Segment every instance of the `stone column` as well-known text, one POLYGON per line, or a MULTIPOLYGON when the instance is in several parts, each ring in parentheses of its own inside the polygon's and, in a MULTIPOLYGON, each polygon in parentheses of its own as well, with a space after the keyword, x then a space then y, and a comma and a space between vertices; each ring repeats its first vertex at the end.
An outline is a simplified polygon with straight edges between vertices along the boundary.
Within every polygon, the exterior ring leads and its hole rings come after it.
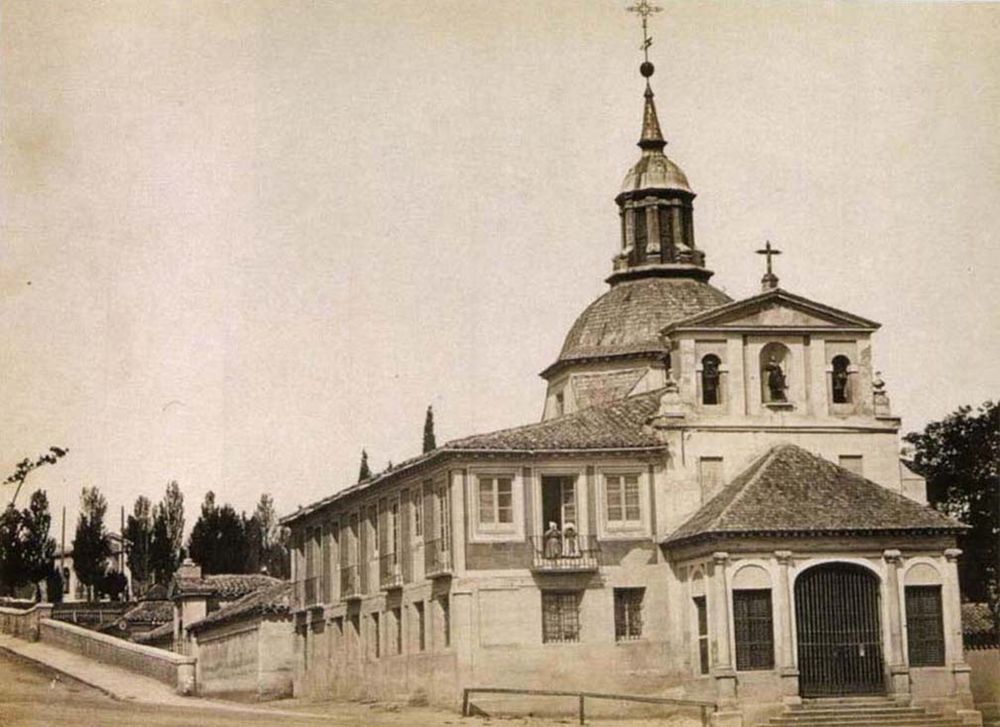
MULTIPOLYGON (((962 551, 957 548, 949 548, 943 551, 947 564, 944 570, 942 593, 942 614, 945 637, 946 661, 953 675, 953 695, 966 710, 973 710, 973 701, 971 693, 970 676, 971 669, 964 659, 962 634, 960 594, 957 563, 962 551)), ((962 716, 962 709, 958 714, 962 716)))
POLYGON ((731 648, 729 602, 729 589, 727 579, 727 568, 730 556, 726 551, 713 553, 714 569, 711 581, 711 594, 709 602, 712 613, 712 622, 714 635, 712 652, 714 656, 712 674, 716 680, 718 702, 721 709, 734 706, 736 697, 736 675, 733 663, 731 648))
POLYGON ((901 592, 898 573, 902 560, 901 551, 894 549, 886 549, 883 553, 883 558, 886 564, 886 592, 889 621, 889 651, 887 659, 890 681, 890 692, 897 702, 908 702, 910 698, 910 686, 909 671, 904 652, 905 644, 902 625, 903 620, 900 606, 901 592))
POLYGON ((659 225, 659 208, 654 202, 646 207, 647 245, 647 253, 655 253, 658 259, 661 247, 661 233, 659 225))
POLYGON ((793 558, 792 552, 788 550, 777 550, 774 554, 778 564, 778 581, 774 590, 774 606, 777 617, 778 632, 780 640, 778 658, 778 670, 781 682, 782 699, 785 704, 801 704, 799 693, 799 672, 796 665, 793 636, 795 628, 795 623, 792 605, 793 601, 791 586, 790 570, 793 558))

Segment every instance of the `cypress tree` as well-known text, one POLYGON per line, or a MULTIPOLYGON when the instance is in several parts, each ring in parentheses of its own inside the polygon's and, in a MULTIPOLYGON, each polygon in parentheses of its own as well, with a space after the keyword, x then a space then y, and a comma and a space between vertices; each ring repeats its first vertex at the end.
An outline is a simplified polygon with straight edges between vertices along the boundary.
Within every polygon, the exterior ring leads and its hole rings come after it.
POLYGON ((428 406, 426 413, 424 426, 423 439, 423 452, 425 453, 436 449, 436 439, 434 429, 434 419, 432 406, 428 406))
POLYGON ((373 476, 369 466, 367 452, 363 448, 359 473, 359 477, 358 481, 361 482, 371 478, 373 476))

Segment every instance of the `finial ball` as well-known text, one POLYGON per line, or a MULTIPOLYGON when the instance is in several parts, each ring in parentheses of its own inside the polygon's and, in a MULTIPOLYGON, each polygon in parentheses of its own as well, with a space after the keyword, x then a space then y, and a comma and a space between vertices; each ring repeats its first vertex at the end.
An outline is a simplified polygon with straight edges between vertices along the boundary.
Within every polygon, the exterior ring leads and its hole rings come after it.
POLYGON ((651 77, 654 73, 655 69, 654 65, 648 61, 644 61, 640 66, 640 73, 643 77, 647 78, 651 77))

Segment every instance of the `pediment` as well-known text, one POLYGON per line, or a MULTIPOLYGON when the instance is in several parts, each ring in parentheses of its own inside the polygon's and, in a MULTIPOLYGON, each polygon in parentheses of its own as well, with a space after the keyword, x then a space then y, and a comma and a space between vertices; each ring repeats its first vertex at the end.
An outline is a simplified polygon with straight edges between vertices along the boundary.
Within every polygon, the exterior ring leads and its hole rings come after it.
POLYGON ((879 323, 781 290, 775 289, 754 297, 724 305, 678 322, 664 329, 664 333, 687 329, 719 328, 748 330, 783 328, 800 330, 805 329, 860 329, 873 330, 879 327, 879 323))

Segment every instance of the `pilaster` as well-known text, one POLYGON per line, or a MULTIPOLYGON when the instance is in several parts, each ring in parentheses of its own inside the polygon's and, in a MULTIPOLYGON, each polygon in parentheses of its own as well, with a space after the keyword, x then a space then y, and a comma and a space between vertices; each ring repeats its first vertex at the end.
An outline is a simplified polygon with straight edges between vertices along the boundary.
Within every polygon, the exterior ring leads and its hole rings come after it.
POLYGON ((953 694, 966 709, 973 709, 970 679, 971 669, 964 659, 962 635, 960 593, 957 564, 962 552, 959 548, 949 548, 944 551, 945 563, 942 593, 942 605, 945 635, 946 660, 952 674, 953 682, 953 694))
POLYGON ((789 705, 802 703, 799 693, 799 672, 797 668, 793 641, 794 627, 790 570, 793 562, 793 553, 788 550, 779 550, 774 553, 778 566, 778 582, 775 591, 775 611, 777 616, 779 641, 778 668, 781 681, 782 702, 789 705))
POLYGON ((712 611, 714 656, 712 675, 716 681, 717 699, 721 710, 736 704, 736 673, 733 665, 731 645, 729 604, 728 567, 730 557, 728 553, 720 551, 713 554, 714 567, 711 580, 712 596, 709 602, 712 611))
POLYGON ((902 553, 895 549, 886 549, 883 553, 883 559, 886 564, 886 590, 889 619, 889 633, 890 639, 888 659, 891 693, 898 702, 908 702, 910 695, 910 687, 909 668, 905 657, 901 603, 902 595, 899 580, 899 568, 902 562, 902 553))

